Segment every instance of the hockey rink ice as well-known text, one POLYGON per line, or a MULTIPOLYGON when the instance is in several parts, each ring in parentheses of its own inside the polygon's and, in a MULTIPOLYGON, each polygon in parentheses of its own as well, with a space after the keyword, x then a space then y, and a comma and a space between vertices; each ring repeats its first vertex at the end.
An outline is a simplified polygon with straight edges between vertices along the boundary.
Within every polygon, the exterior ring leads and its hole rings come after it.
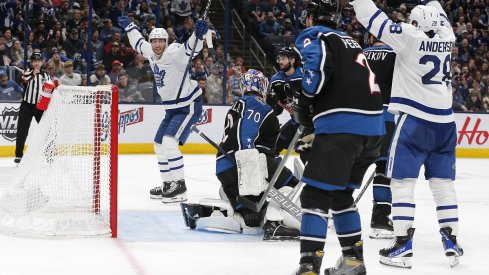
MULTIPOLYGON (((120 155, 119 160, 119 235, 118 239, 104 238, 39 239, 11 236, 0 233, 0 275, 64 275, 68 274, 99 275, 113 274, 122 275, 164 275, 168 274, 201 275, 272 275, 293 274, 299 263, 299 242, 263 242, 260 236, 214 233, 191 230, 185 227, 179 204, 163 205, 160 200, 149 199, 149 190, 160 183, 155 155, 120 155)), ((368 274, 375 275, 410 274, 423 275, 444 274, 489 275, 489 218, 489 159, 457 159, 457 172, 456 189, 458 193, 460 224, 459 240, 465 251, 459 265, 451 269, 444 254, 436 220, 435 206, 427 181, 420 180, 416 188, 416 209, 413 266, 412 270, 383 266, 378 261, 378 250, 390 244, 390 240, 370 240, 368 234, 371 211, 372 190, 370 186, 359 204, 364 232, 364 255, 368 274)), ((202 198, 218 198, 219 183, 215 175, 215 157, 211 155, 184 155, 188 201, 195 202, 202 198)), ((340 254, 340 248, 334 231, 329 230, 322 270, 335 264, 340 254)), ((0 158, 0 190, 4 188, 10 174, 15 172, 13 158, 0 158)), ((286 165, 292 169, 292 160, 286 165)))

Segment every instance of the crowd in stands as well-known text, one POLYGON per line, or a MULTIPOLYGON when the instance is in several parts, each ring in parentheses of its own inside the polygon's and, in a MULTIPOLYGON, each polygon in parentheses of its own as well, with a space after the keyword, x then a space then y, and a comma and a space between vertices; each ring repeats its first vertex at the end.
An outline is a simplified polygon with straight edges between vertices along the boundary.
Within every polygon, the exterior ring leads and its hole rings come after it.
MULTIPOLYGON (((88 0, 30 0, 28 26, 24 31, 25 1, 17 0, 0 0, 0 65, 11 70, 14 66, 22 68, 25 64, 25 51, 28 59, 33 52, 41 52, 44 56, 46 72, 66 85, 86 85, 89 79, 90 85, 109 84, 117 85, 120 90, 120 102, 158 102, 157 97, 153 93, 153 76, 147 60, 131 48, 124 33, 118 25, 117 18, 123 14, 133 19, 146 37, 156 25, 164 27, 169 35, 168 43, 185 42, 192 33, 195 21, 200 17, 207 0, 103 0, 93 1, 92 20, 92 31, 89 38, 88 25, 88 0), (88 58, 93 66, 87 68, 88 58), (27 35, 27 44, 24 44, 24 35, 27 35), (156 6, 160 3, 158 15, 156 6), (91 45, 92 53, 87 52, 91 45)), ((489 10, 489 0, 441 0, 457 38, 451 58, 453 103, 454 111, 487 112, 489 107, 489 32, 488 28, 489 10)), ((273 61, 281 47, 293 45, 296 34, 304 28, 305 9, 310 0, 302 0, 296 13, 296 0, 236 0, 230 2, 246 24, 247 30, 260 44, 273 61), (299 22, 297 30, 295 21, 299 22)), ((247 69, 241 57, 225 57, 218 29, 223 32, 224 26, 214 27, 210 22, 210 29, 213 35, 212 46, 205 43, 204 48, 197 58, 193 60, 190 75, 204 91, 203 102, 209 104, 231 104, 241 97, 239 83, 242 75, 247 69), (226 77, 226 91, 223 93, 223 81, 226 77), (223 72, 225 63, 228 70, 223 72)), ((375 0, 376 5, 387 13, 395 23, 406 22, 410 9, 417 4, 417 0, 375 0)), ((345 5, 341 12, 339 28, 365 47, 366 30, 356 19, 354 10, 345 5)), ((20 96, 10 92, 8 96, 0 92, 0 101, 19 100, 20 96)), ((18 71, 14 69, 17 73, 8 73, 16 83, 21 83, 18 71)), ((0 82, 0 90, 4 82, 0 82)))

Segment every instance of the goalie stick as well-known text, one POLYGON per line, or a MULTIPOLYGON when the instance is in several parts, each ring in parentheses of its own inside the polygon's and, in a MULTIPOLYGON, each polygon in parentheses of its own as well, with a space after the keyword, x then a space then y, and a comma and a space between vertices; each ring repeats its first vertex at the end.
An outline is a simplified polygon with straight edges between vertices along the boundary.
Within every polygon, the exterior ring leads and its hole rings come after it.
MULTIPOLYGON (((191 68, 191 65, 194 53, 199 39, 196 37, 190 56, 181 82, 177 95, 176 99, 176 103, 178 103, 180 99, 181 94, 186 77, 191 68)), ((207 15, 210 8, 210 6, 212 2, 212 0, 208 0, 207 4, 201 18, 203 20, 207 20, 207 15)))
MULTIPOLYGON (((285 211, 293 217, 298 221, 301 222, 302 215, 301 208, 296 205, 291 199, 283 194, 275 188, 274 188, 273 184, 269 184, 269 186, 266 192, 262 198, 263 202, 261 206, 263 206, 264 202, 268 196, 279 205, 285 211)), ((192 131, 196 133, 214 147, 225 157, 230 161, 235 162, 235 158, 230 155, 221 147, 213 141, 203 133, 194 125, 191 128, 192 131)), ((295 135, 294 137, 296 142, 302 132, 301 130, 300 134, 298 129, 297 139, 295 135)), ((284 165, 280 168, 280 164, 276 172, 283 169, 284 165)), ((285 164, 286 163, 282 160, 281 164, 285 164)), ((249 201, 254 205, 256 203, 249 201)), ((238 199, 240 198, 238 195, 238 199)), ((255 210, 251 208, 249 209, 255 210)))

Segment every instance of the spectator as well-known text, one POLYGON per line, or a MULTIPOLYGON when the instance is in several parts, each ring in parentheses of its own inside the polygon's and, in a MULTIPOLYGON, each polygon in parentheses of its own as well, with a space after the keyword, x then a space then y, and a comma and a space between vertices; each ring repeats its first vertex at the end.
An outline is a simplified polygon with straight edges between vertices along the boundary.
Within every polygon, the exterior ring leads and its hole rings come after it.
POLYGON ((102 83, 105 83, 110 84, 110 79, 106 72, 104 64, 101 63, 96 66, 96 69, 95 73, 90 76, 90 78, 91 86, 102 85, 102 83))
POLYGON ((232 69, 234 73, 229 77, 228 86, 228 104, 233 104, 239 100, 241 98, 242 94, 242 90, 241 86, 242 76, 243 75, 241 66, 239 65, 235 65, 232 69))
POLYGON ((46 66, 46 70, 47 76, 48 74, 50 78, 54 80, 54 79, 58 79, 58 76, 57 78, 55 67, 53 63, 47 63, 46 66))
POLYGON ((223 46, 221 45, 217 45, 215 49, 215 52, 213 58, 213 63, 216 64, 220 65, 221 68, 224 67, 225 62, 228 66, 231 63, 233 63, 233 60, 229 54, 228 52, 227 56, 227 60, 225 60, 224 55, 223 46))
POLYGON ((214 63, 213 58, 210 56, 209 56, 204 59, 204 69, 207 77, 208 76, 211 74, 211 67, 214 63))
POLYGON ((190 78, 194 80, 197 80, 203 77, 205 78, 206 76, 202 59, 198 58, 195 58, 193 62, 193 66, 190 72, 190 78))
POLYGON ((487 111, 486 110, 481 99, 480 92, 478 91, 472 91, 469 96, 465 104, 469 112, 479 113, 483 112, 487 111))
POLYGON ((463 97, 457 89, 457 87, 453 86, 452 87, 452 99, 453 97, 452 107, 454 111, 460 111, 467 112, 468 110, 464 103, 463 97))
POLYGON ((149 65, 149 62, 145 62, 146 60, 143 55, 142 55, 138 53, 135 57, 134 64, 135 65, 127 70, 127 71, 130 78, 130 81, 135 83, 152 82, 153 80, 153 73, 149 65))
MULTIPOLYGON (((112 62, 111 71, 109 72, 109 76, 111 84, 116 84, 119 82, 118 77, 121 73, 125 72, 123 69, 123 62, 122 64, 119 60, 115 60, 112 62)), ((127 78, 127 75, 126 76, 127 78)))
POLYGON ((83 45, 84 45, 83 41, 78 38, 79 34, 79 33, 78 29, 75 28, 71 29, 70 34, 68 39, 64 41, 63 48, 66 52, 68 58, 73 58, 75 54, 76 53, 83 49, 83 45))
POLYGON ((268 9, 267 11, 272 13, 276 19, 278 19, 279 22, 282 22, 287 16, 287 11, 285 7, 281 1, 279 4, 277 0, 268 0, 268 9))
POLYGON ((210 104, 219 104, 223 103, 222 99, 223 95, 222 82, 223 82, 222 78, 222 74, 220 72, 221 67, 217 64, 213 64, 211 67, 211 73, 212 74, 207 77, 206 86, 206 94, 207 102, 210 104))
POLYGON ((184 23, 185 18, 190 17, 192 12, 191 7, 191 0, 173 0, 171 4, 170 12, 174 15, 175 23, 176 26, 180 25, 184 23))
POLYGON ((117 19, 123 15, 124 15, 125 11, 125 6, 126 4, 124 0, 116 0, 116 2, 115 6, 111 9, 110 14, 110 21, 115 22, 115 26, 119 28, 120 28, 117 19))
POLYGON ((82 83, 82 78, 80 74, 74 72, 73 69, 73 60, 69 60, 64 63, 64 73, 59 79, 60 84, 72 86, 80 86, 82 83))
POLYGON ((9 56, 11 60, 11 65, 22 67, 24 55, 24 50, 21 45, 21 42, 18 40, 14 38, 12 39, 13 43, 13 46, 11 47, 9 56))
POLYGON ((279 35, 280 31, 280 24, 276 22, 276 19, 272 12, 268 12, 267 15, 267 19, 259 24, 259 35, 260 39, 264 39, 270 36, 271 35, 279 35))
POLYGON ((82 21, 81 14, 81 10, 77 9, 74 9, 72 13, 72 17, 69 18, 66 22, 66 26, 67 30, 71 32, 72 29, 80 29, 81 27, 82 21))
POLYGON ((206 82, 206 78, 202 77, 198 79, 198 85, 199 87, 202 91, 201 97, 203 105, 204 104, 208 104, 207 99, 206 82))
POLYGON ((144 99, 134 83, 129 83, 127 74, 123 72, 118 75, 119 82, 117 84, 119 95, 119 102, 144 102, 144 99))
POLYGON ((21 87, 15 82, 8 79, 7 71, 5 67, 0 67, 0 102, 21 102, 22 100, 22 95, 23 91, 21 87))
POLYGON ((92 33, 91 40, 92 45, 91 45, 97 60, 101 60, 103 59, 104 51, 104 43, 100 40, 99 39, 99 32, 96 28, 92 33))
POLYGON ((483 98, 482 101, 483 99, 483 104, 486 110, 486 112, 489 112, 489 93, 486 93, 483 98))
POLYGON ((54 74, 58 79, 64 72, 64 62, 62 62, 60 58, 60 54, 58 50, 54 48, 53 53, 51 58, 47 63, 48 65, 52 65, 54 68, 54 74))
POLYGON ((117 42, 112 42, 111 48, 109 54, 104 55, 104 64, 108 71, 111 71, 113 62, 117 60, 120 61, 126 60, 125 59, 121 51, 120 50, 120 44, 117 42))
POLYGON ((136 18, 140 21, 145 21, 147 17, 148 17, 153 14, 150 7, 149 6, 147 1, 146 0, 142 0, 140 4, 138 9, 136 11, 136 18))
POLYGON ((120 34, 121 30, 122 29, 114 27, 112 21, 108 19, 107 19, 103 21, 104 27, 102 28, 100 32, 99 39, 105 43, 111 40, 114 33, 119 32, 120 34))
POLYGON ((179 27, 175 30, 175 34, 181 43, 183 43, 188 40, 188 38, 192 35, 194 26, 194 20, 192 19, 193 18, 189 16, 185 18, 184 21, 183 25, 179 27))

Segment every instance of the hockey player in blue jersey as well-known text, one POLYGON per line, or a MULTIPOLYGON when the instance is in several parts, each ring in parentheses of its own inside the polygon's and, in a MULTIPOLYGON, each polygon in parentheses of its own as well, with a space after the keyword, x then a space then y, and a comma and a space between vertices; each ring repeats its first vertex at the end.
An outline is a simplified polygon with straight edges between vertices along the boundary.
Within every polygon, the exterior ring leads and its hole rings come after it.
POLYGON ((183 157, 178 147, 184 144, 190 133, 190 127, 197 122, 202 112, 201 95, 202 91, 195 80, 190 79, 190 73, 183 79, 189 58, 195 45, 194 57, 202 50, 204 37, 208 29, 208 23, 204 20, 197 20, 194 33, 184 44, 174 43, 167 45, 168 35, 164 28, 154 28, 149 35, 149 42, 145 40, 136 26, 129 17, 118 17, 118 24, 126 30, 131 46, 149 60, 150 65, 153 71, 158 94, 163 98, 161 103, 165 109, 165 116, 158 129, 154 139, 154 149, 158 159, 158 164, 163 185, 153 188, 150 192, 150 198, 162 199, 164 203, 186 201, 186 188, 184 176, 184 168, 183 157), (179 95, 179 86, 182 90, 179 95))
POLYGON ((296 273, 300 275, 320 274, 320 270, 328 224, 327 213, 332 210, 334 224, 341 248, 342 254, 335 267, 327 268, 325 274, 333 275, 348 274, 367 274, 363 258, 362 232, 359 214, 352 195, 355 188, 359 188, 367 169, 379 155, 382 137, 385 133, 380 89, 359 44, 347 34, 337 31, 339 3, 335 0, 313 0, 308 4, 306 22, 307 28, 298 35, 295 44, 301 55, 304 72, 301 91, 294 96, 294 118, 303 125, 314 125, 315 138, 311 148, 301 181, 306 184, 301 194, 302 217, 300 243, 300 265, 296 273))
POLYGON ((391 90, 395 60, 395 53, 389 46, 368 33, 367 36, 367 43, 371 46, 363 50, 371 69, 376 74, 376 80, 379 85, 381 92, 384 106, 383 111, 386 130, 386 134, 383 139, 379 157, 375 161, 376 167, 373 182, 373 205, 371 221, 370 225, 371 229, 369 236, 374 239, 389 239, 393 238, 393 226, 392 221, 389 216, 391 213, 391 201, 390 180, 385 174, 388 151, 392 138, 395 126, 394 119, 394 115, 386 111, 389 105, 391 94, 391 90))
MULTIPOLYGON (((280 70, 270 79, 269 92, 266 97, 267 103, 273 108, 274 112, 277 116, 281 114, 285 110, 290 113, 292 112, 293 95, 296 91, 301 89, 303 70, 302 71, 300 56, 294 47, 288 46, 281 49, 277 57, 277 61, 280 70)), ((288 147, 296 131, 300 124, 292 118, 281 127, 279 136, 277 140, 276 150, 277 156, 283 150, 288 147)), ((313 128, 309 128, 304 131, 303 136, 297 141, 296 151, 300 154, 301 160, 305 163, 307 158, 307 154, 314 138, 314 134, 312 132, 313 128)))
POLYGON ((455 168, 456 127, 452 109, 451 80, 450 65, 452 48, 455 42, 455 36, 445 13, 439 2, 433 1, 414 7, 411 12, 407 23, 394 24, 371 0, 357 0, 352 3, 359 21, 371 33, 394 49, 396 53, 396 59, 393 80, 394 86, 388 111, 398 115, 393 141, 390 147, 387 168, 387 176, 391 178, 392 206, 395 240, 391 246, 380 251, 380 262, 387 265, 410 268, 413 251, 412 247, 414 230, 413 225, 415 211, 414 190, 421 166, 425 166, 425 177, 429 183, 436 205, 436 210, 443 246, 451 266, 456 265, 463 252, 457 240, 458 230, 458 207, 454 185, 455 168))

